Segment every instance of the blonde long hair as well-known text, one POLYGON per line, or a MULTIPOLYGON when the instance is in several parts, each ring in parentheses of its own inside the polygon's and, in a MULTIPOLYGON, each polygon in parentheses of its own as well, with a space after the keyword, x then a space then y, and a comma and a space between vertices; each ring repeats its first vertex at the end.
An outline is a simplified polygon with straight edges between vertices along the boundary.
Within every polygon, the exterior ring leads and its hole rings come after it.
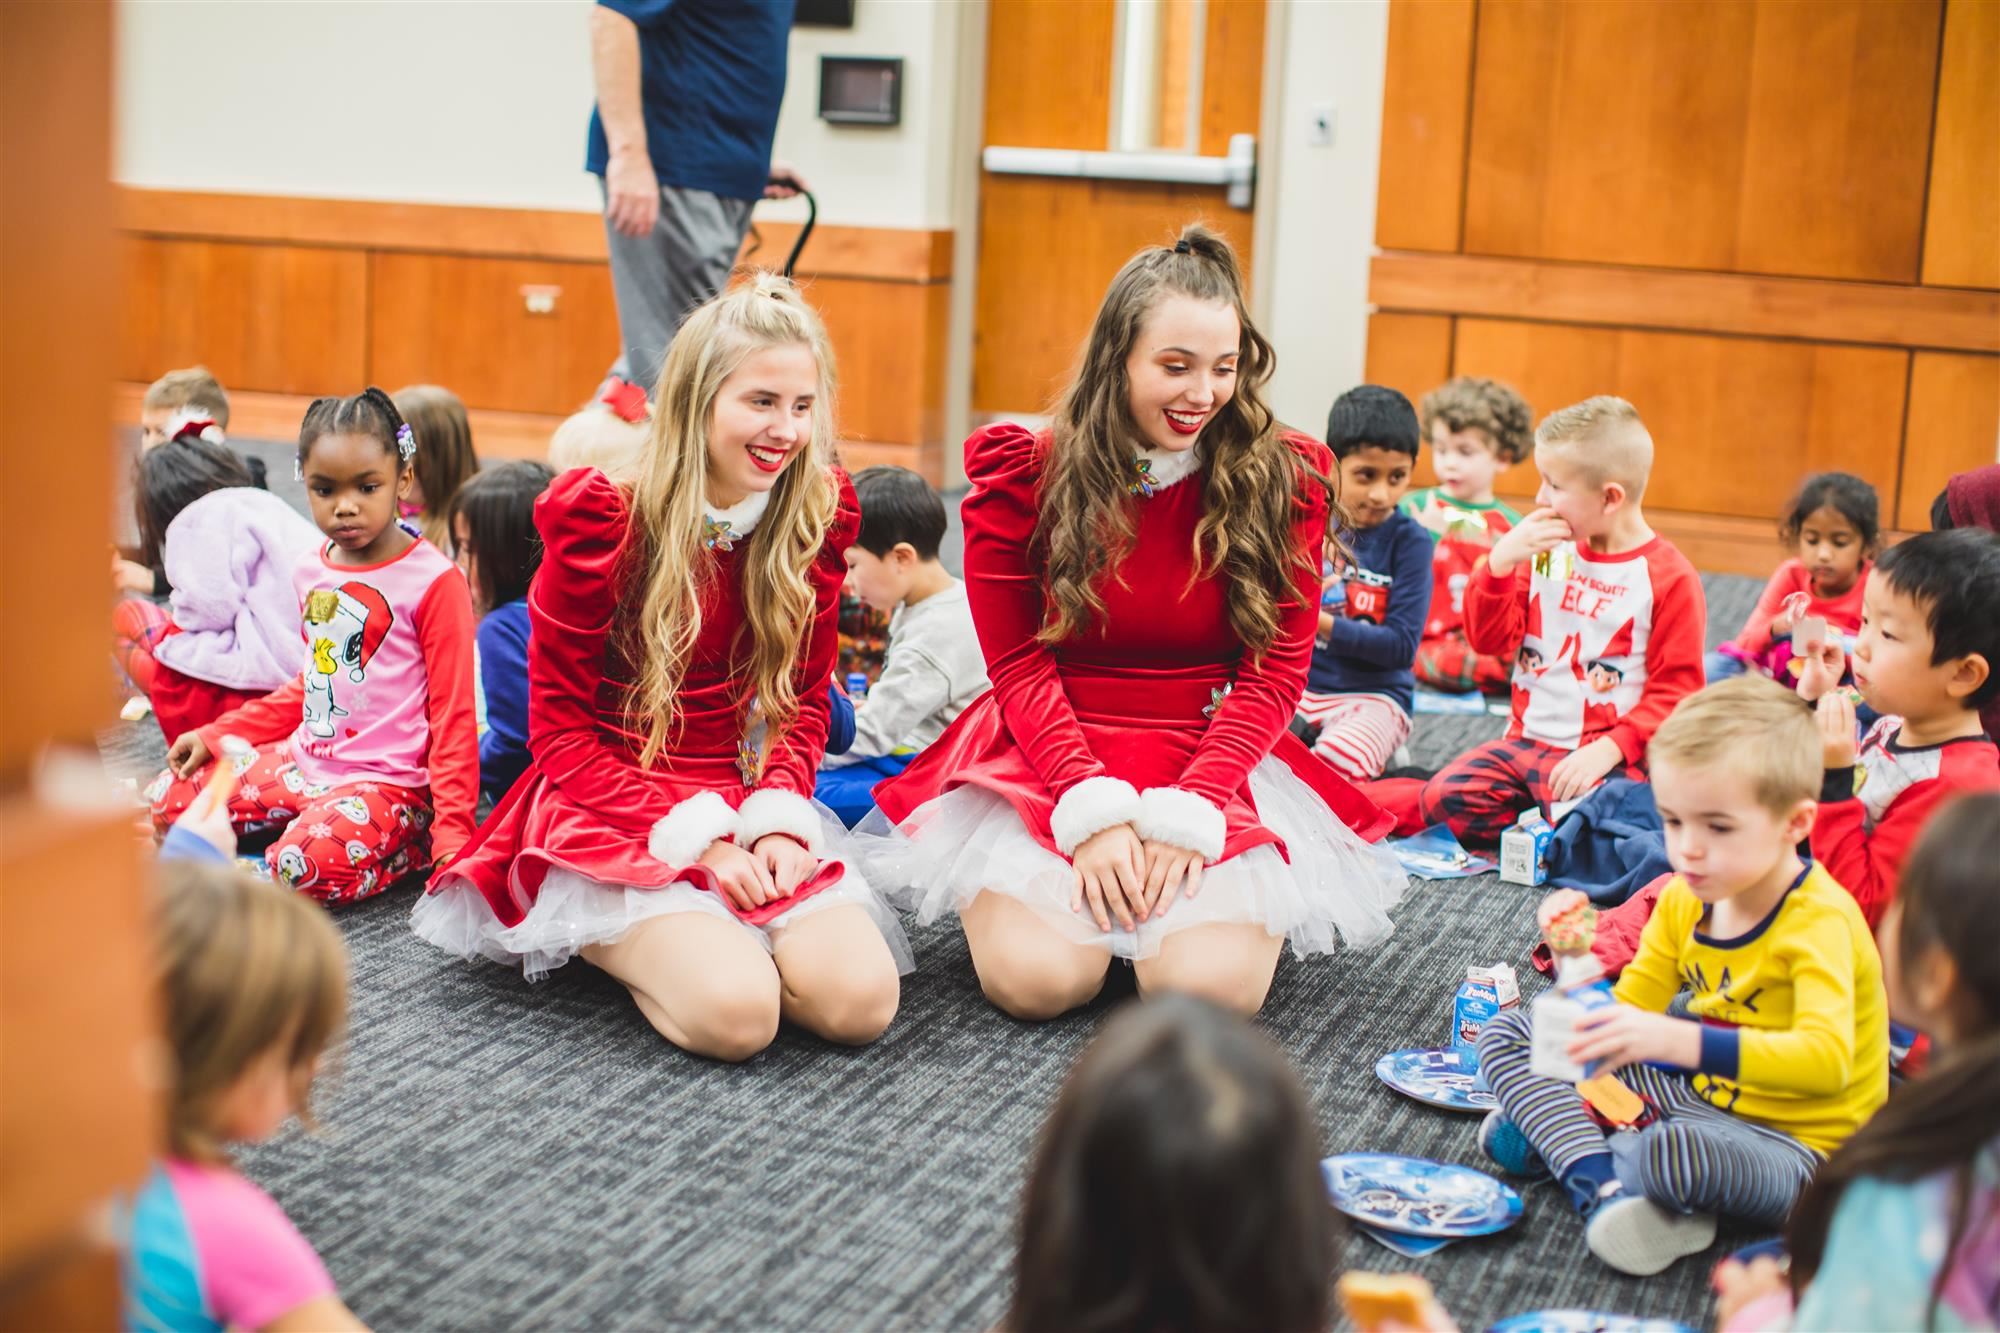
POLYGON ((809 441, 776 481, 766 513, 749 537, 744 557, 744 601, 751 643, 748 674, 766 737, 781 735, 799 711, 793 673, 816 606, 809 574, 836 514, 839 496, 832 480, 835 366, 824 325, 790 280, 760 272, 743 284, 696 309, 675 336, 660 375, 651 431, 632 491, 634 522, 627 556, 643 585, 643 596, 620 636, 636 675, 627 713, 645 737, 639 765, 649 767, 672 741, 680 723, 679 692, 703 624, 702 596, 716 575, 716 558, 702 543, 710 423, 720 387, 748 356, 768 348, 803 344, 814 357, 819 372, 809 441))
POLYGON ((1177 295, 1231 306, 1241 329, 1235 392, 1202 432, 1205 513, 1193 534, 1194 577, 1226 573, 1231 625, 1253 657, 1260 657, 1276 639, 1281 605, 1292 598, 1308 563, 1315 578, 1320 550, 1302 554, 1293 547, 1291 535, 1304 487, 1317 484, 1328 496, 1327 550, 1339 549, 1335 535, 1343 519, 1333 479, 1307 465, 1285 440, 1261 393, 1274 367, 1274 351, 1250 321, 1235 253, 1221 236, 1196 223, 1180 233, 1185 247, 1146 247, 1123 266, 1105 293, 1073 378, 1057 404, 1048 474, 1041 493, 1035 543, 1044 560, 1051 615, 1037 636, 1046 644, 1064 641, 1088 629, 1105 611, 1100 582, 1118 567, 1132 546, 1138 502, 1128 491, 1133 456, 1146 445, 1130 413, 1126 362, 1144 321, 1161 300, 1177 295))
POLYGON ((174 1061, 167 1129, 168 1148, 175 1156, 214 1163, 225 1159, 225 1147, 216 1122, 216 1104, 259 1059, 276 1049, 284 1059, 301 1119, 311 1125, 309 1098, 319 1056, 339 1037, 345 1021, 348 968, 343 940, 323 908, 291 892, 258 881, 234 866, 170 861, 162 866, 155 932, 168 1037, 174 1061))

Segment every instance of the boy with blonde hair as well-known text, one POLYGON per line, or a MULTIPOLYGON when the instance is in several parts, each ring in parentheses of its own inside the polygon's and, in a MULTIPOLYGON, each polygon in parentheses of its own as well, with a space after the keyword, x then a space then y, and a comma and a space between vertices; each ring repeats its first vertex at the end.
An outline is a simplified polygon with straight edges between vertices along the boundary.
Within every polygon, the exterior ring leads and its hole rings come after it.
MULTIPOLYGON (((1504 1014, 1480 1034, 1480 1070, 1501 1104, 1481 1128, 1481 1145, 1511 1173, 1556 1175, 1586 1223, 1586 1243, 1603 1262, 1627 1274, 1649 1275, 1713 1242, 1718 1214, 1777 1228, 1820 1162, 1881 1107, 1888 1094, 1888 1015, 1881 965, 1872 934, 1854 899, 1820 864, 1804 862, 1796 849, 1815 824, 1821 738, 1810 710, 1782 686, 1760 677, 1739 677, 1683 700, 1650 743, 1651 774, 1675 877, 1667 886, 1614 993, 1619 1003, 1579 1016, 1565 1054, 1579 1065, 1598 1065, 1638 1097, 1628 1123, 1596 1118, 1572 1084, 1533 1073, 1531 1019, 1518 1010, 1504 1014), (1666 1012, 1685 987, 1691 994, 1684 1019, 1666 1012)), ((1566 889, 1546 898, 1538 915, 1543 926, 1588 904, 1581 894, 1566 889)), ((1593 1105, 1618 1101, 1593 1086, 1593 1105)))
POLYGON ((1523 809, 1536 805, 1549 809, 1576 801, 1609 775, 1641 776, 1646 744, 1677 703, 1701 685, 1705 604, 1699 577, 1682 554, 1648 526, 1640 505, 1653 461, 1653 441, 1630 402, 1602 395, 1554 412, 1537 429, 1534 459, 1542 480, 1535 510, 1499 539, 1466 588, 1465 629, 1472 649, 1513 660, 1512 719, 1505 737, 1473 748, 1412 793, 1391 783, 1376 784, 1377 798, 1397 813, 1400 827, 1413 830, 1443 821, 1466 844, 1492 845, 1523 809))
POLYGON ((171 428, 195 414, 214 421, 218 434, 210 437, 212 443, 221 444, 229 422, 229 401, 226 392, 212 373, 201 365, 167 372, 149 386, 141 403, 142 448, 156 448, 174 436, 171 428))

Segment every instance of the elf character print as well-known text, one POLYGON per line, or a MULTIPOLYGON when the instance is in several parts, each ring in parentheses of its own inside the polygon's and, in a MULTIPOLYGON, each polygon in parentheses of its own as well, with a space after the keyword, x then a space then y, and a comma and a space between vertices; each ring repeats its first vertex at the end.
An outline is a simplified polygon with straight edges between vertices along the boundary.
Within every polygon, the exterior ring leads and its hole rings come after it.
POLYGON ((307 735, 328 740, 338 735, 337 719, 351 713, 337 701, 336 681, 358 685, 366 683, 366 666, 388 633, 394 617, 385 598, 376 588, 353 580, 335 589, 313 589, 305 598, 305 636, 309 650, 304 677, 303 717, 307 735))
POLYGON ((1537 572, 1531 580, 1525 630, 1515 680, 1514 707, 1523 735, 1561 749, 1573 749, 1614 728, 1640 699, 1645 683, 1645 657, 1653 610, 1653 591, 1646 564, 1638 560, 1615 562, 1573 559, 1553 562, 1548 574, 1537 572), (1534 647, 1539 662, 1529 666, 1526 649, 1534 647))

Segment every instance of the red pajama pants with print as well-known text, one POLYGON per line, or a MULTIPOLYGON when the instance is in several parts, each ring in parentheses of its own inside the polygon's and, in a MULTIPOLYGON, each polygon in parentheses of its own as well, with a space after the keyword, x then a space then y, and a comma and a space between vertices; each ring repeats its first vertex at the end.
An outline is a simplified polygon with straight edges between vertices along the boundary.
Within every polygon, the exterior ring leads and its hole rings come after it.
MULTIPOLYGON (((1538 805, 1546 810, 1552 802, 1548 784, 1554 768, 1572 752, 1529 740, 1504 738, 1483 743, 1460 756, 1427 781, 1389 779, 1367 784, 1368 795, 1397 816, 1397 833, 1412 833, 1439 823, 1445 823, 1466 847, 1492 847, 1525 809, 1538 805)), ((1604 776, 1645 780, 1643 770, 1623 763, 1604 776)))
MULTIPOLYGON (((278 883, 329 904, 347 903, 374 895, 410 872, 427 869, 431 863, 429 830, 433 817, 428 790, 370 781, 323 786, 307 782, 282 742, 262 747, 241 774, 229 808, 231 822, 239 834, 283 828, 284 832, 268 849, 265 857, 278 883)), ((205 786, 215 767, 213 762, 186 779, 164 771, 148 789, 155 831, 163 835, 205 786)))

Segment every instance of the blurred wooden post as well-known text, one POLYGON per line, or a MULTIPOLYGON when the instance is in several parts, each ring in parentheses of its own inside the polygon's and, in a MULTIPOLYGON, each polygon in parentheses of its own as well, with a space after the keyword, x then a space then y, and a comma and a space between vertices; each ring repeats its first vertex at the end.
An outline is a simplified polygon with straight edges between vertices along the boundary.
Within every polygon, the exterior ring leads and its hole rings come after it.
POLYGON ((141 1182, 157 1139, 158 1104, 144 1069, 156 1044, 146 930, 147 863, 129 814, 53 806, 32 785, 33 768, 45 746, 89 748, 115 703, 107 659, 111 472, 110 392, 116 287, 110 159, 113 8, 99 0, 0 5, 0 361, 27 398, 0 434, 0 488, 9 513, 0 533, 0 884, 0 1328, 108 1328, 118 1324, 117 1262, 100 1226, 106 1202, 141 1182))

